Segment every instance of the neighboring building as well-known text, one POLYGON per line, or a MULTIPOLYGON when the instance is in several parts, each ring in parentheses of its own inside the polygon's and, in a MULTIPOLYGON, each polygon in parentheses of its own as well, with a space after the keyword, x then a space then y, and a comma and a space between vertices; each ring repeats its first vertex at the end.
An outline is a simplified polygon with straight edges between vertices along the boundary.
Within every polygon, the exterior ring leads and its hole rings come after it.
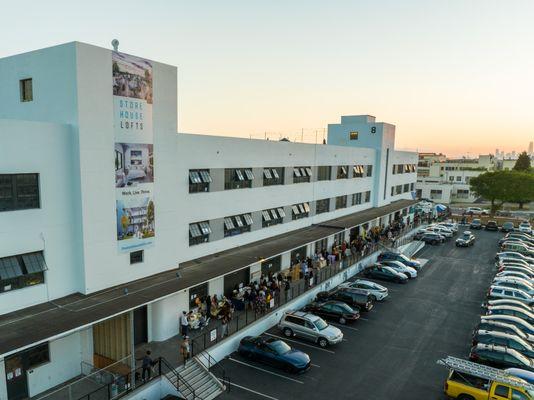
POLYGON ((264 259, 275 260, 278 270, 287 269, 296 258, 312 254, 323 246, 331 247, 335 240, 349 240, 367 228, 396 219, 410 219, 416 176, 417 153, 395 151, 395 127, 368 116, 343 116, 339 124, 328 125, 328 145, 304 144, 177 133, 177 71, 175 67, 76 42, 0 59, 0 300, 0 400, 34 396, 79 375, 81 362, 101 367, 123 359, 141 342, 165 340, 177 334, 177 312, 188 309, 196 296, 230 294, 235 286, 260 277, 264 259))
POLYGON ((476 159, 447 159, 442 155, 437 155, 434 153, 421 153, 419 156, 419 165, 424 166, 418 168, 418 176, 416 186, 416 194, 418 198, 424 198, 445 204, 457 202, 471 202, 477 199, 475 194, 471 192, 469 184, 470 179, 488 171, 495 171, 499 165, 493 155, 481 155, 476 159))

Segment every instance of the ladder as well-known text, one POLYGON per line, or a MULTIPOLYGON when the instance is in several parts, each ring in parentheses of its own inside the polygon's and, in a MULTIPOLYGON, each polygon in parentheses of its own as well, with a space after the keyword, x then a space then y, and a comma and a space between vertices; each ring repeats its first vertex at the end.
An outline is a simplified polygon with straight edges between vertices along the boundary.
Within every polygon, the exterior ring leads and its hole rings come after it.
POLYGON ((534 392, 534 385, 528 383, 521 379, 508 374, 504 371, 499 369, 450 356, 445 357, 447 358, 439 359, 436 363, 450 368, 456 371, 489 380, 508 384, 512 386, 520 387, 532 392, 534 392))

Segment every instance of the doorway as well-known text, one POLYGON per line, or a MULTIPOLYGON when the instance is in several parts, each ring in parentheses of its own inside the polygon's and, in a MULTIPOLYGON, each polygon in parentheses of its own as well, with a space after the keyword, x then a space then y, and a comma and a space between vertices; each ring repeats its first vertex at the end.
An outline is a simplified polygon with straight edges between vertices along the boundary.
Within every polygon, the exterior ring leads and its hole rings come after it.
POLYGON ((19 354, 6 358, 5 362, 6 378, 8 400, 17 400, 24 399, 29 397, 27 381, 27 375, 24 363, 23 356, 19 354))
POLYGON ((232 293, 236 286, 238 287, 249 284, 250 278, 250 268, 247 267, 224 276, 224 293, 226 297, 231 298, 232 293))
POLYGON ((147 308, 146 304, 145 306, 138 308, 134 310, 134 346, 144 343, 148 342, 148 327, 147 308))

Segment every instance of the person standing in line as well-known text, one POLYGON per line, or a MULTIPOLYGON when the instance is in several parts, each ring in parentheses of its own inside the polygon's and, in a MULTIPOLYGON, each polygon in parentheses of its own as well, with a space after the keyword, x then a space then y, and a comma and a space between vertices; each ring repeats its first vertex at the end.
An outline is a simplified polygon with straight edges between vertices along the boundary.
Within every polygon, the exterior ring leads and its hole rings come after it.
POLYGON ((208 294, 205 299, 206 311, 207 317, 210 318, 211 316, 211 299, 209 294, 208 294))
POLYGON ((183 337, 186 337, 188 333, 189 322, 188 320, 186 311, 183 311, 181 316, 180 317, 181 332, 183 337))
POLYGON ((189 359, 190 352, 189 337, 187 336, 185 336, 183 341, 180 347, 180 352, 182 356, 184 364, 185 365, 186 364, 188 359, 189 359))
POLYGON ((291 295, 290 291, 291 287, 289 279, 286 279, 285 282, 285 288, 284 286, 285 294, 285 300, 286 302, 290 300, 291 300, 291 295))
POLYGON ((221 339, 222 339, 227 336, 228 336, 228 319, 227 315, 224 315, 222 319, 221 330, 221 339))

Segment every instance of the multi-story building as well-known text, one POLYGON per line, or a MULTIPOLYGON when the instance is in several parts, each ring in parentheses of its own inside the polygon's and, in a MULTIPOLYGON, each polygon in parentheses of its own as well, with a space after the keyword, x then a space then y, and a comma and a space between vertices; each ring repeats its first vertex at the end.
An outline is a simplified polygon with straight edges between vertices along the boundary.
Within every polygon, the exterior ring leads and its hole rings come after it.
POLYGON ((476 198, 475 194, 471 192, 469 182, 471 178, 479 175, 484 172, 497 170, 498 165, 493 155, 481 155, 476 159, 447 159, 443 154, 427 153, 421 153, 419 156, 417 184, 416 185, 416 196, 447 204, 455 202, 473 202, 476 198))
POLYGON ((328 125, 328 144, 304 144, 177 133, 176 67, 75 42, 0 59, 0 270, 0 400, 32 397, 79 375, 81 362, 99 366, 127 357, 140 342, 165 340, 177 334, 177 313, 189 309, 193 298, 207 294, 227 295, 237 285, 259 278, 266 260, 276 260, 277 271, 288 268, 294 258, 312 254, 320 248, 358 235, 361 230, 399 218, 409 219, 416 176, 417 153, 395 151, 395 127, 368 116, 343 116, 339 124, 328 125))

